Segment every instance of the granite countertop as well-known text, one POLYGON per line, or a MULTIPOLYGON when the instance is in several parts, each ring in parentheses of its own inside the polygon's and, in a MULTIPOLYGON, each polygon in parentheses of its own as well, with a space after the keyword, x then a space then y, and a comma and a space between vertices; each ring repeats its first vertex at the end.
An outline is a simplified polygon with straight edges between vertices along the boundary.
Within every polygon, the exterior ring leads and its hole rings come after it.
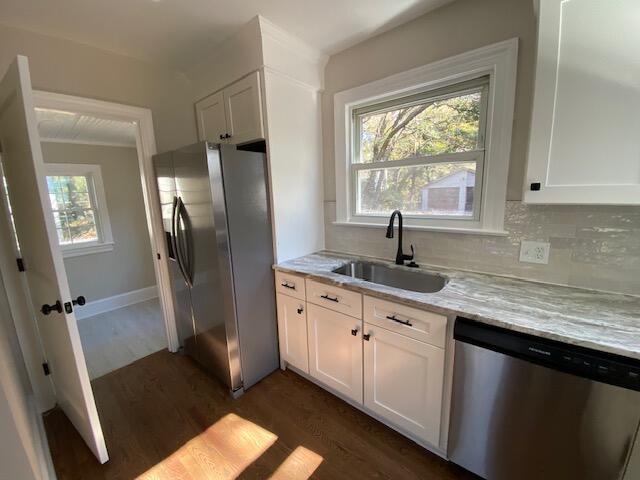
POLYGON ((474 273, 438 267, 423 266, 418 270, 371 258, 325 252, 320 252, 274 265, 274 269, 294 273, 374 296, 448 315, 456 314, 484 323, 567 343, 634 358, 640 360, 640 296, 617 294, 542 283, 502 276, 474 273), (373 283, 334 273, 333 270, 352 260, 362 260, 386 265, 391 267, 431 273, 445 276, 450 280, 441 291, 434 293, 418 293, 373 283))

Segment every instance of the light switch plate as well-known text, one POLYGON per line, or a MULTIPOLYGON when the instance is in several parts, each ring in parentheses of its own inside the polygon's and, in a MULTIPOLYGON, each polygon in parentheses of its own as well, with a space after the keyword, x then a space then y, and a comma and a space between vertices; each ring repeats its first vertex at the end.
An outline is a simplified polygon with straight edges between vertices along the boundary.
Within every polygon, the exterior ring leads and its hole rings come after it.
POLYGON ((522 241, 521 245, 519 261, 521 262, 541 264, 548 264, 550 248, 550 243, 546 242, 530 241, 522 241))

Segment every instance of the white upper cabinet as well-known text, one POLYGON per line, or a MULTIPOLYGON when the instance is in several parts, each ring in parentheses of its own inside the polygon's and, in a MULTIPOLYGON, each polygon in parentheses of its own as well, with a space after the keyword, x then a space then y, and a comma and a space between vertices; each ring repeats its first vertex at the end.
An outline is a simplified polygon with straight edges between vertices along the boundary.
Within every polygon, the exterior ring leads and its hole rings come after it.
POLYGON ((222 92, 218 92, 204 99, 196 104, 199 139, 214 141, 223 140, 227 130, 225 112, 224 108, 225 104, 222 92))
POLYGON ((230 136, 231 143, 243 143, 264 137, 263 128, 259 73, 254 71, 254 73, 242 79, 223 90, 226 117, 227 131, 230 136))
POLYGON ((640 204, 640 57, 638 49, 640 42, 640 2, 636 0, 539 0, 538 47, 532 124, 524 198, 526 203, 567 204, 640 204))
POLYGON ((199 139, 225 143, 240 144, 264 138, 264 134, 259 72, 254 72, 219 92, 215 93, 196 103, 199 139))

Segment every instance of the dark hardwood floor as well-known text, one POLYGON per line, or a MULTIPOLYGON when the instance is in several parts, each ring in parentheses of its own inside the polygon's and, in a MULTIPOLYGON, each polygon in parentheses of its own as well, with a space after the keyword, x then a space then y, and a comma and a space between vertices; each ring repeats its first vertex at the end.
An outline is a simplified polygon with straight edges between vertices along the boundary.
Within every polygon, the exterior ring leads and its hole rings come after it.
POLYGON ((45 416, 46 428, 58 479, 132 479, 138 477, 153 479, 224 479, 228 478, 343 479, 470 479, 475 477, 432 454, 322 389, 291 372, 276 371, 236 400, 232 400, 225 389, 186 357, 169 353, 165 350, 151 355, 93 381, 93 387, 110 457, 109 463, 100 466, 62 412, 56 409, 45 416))

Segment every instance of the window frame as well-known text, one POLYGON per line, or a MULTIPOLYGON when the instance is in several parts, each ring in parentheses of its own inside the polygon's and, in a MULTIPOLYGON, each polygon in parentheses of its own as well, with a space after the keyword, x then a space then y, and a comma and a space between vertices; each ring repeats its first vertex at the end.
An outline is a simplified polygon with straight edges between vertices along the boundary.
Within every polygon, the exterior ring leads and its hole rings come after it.
MULTIPOLYGON (((473 211, 478 213, 477 218, 462 217, 448 218, 429 216, 406 215, 404 225, 410 229, 496 235, 505 235, 504 220, 515 96, 518 39, 514 38, 442 60, 335 94, 334 100, 336 194, 336 214, 334 224, 367 227, 386 227, 389 218, 385 215, 355 215, 356 188, 353 172, 357 136, 354 121, 354 111, 419 95, 427 95, 483 77, 489 78, 485 120, 484 151, 481 175, 476 174, 476 182, 482 181, 479 198, 474 200, 479 208, 473 211)), ((401 166, 398 161, 393 161, 384 167, 401 166)), ((470 152, 446 155, 469 155, 470 152)))
POLYGON ((403 167, 424 166, 440 163, 458 163, 475 161, 476 165, 472 216, 452 215, 427 215, 403 214, 403 218, 418 220, 444 220, 479 221, 480 217, 485 153, 486 119, 490 82, 486 76, 481 76, 476 79, 453 84, 441 89, 428 89, 413 95, 395 98, 389 101, 375 102, 351 110, 352 148, 351 161, 349 165, 351 218, 363 222, 370 218, 380 217, 388 219, 390 214, 358 214, 359 195, 358 188, 358 172, 370 170, 390 169, 403 167), (367 163, 355 161, 359 158, 361 128, 359 118, 363 115, 382 113, 416 105, 428 104, 477 92, 481 93, 480 109, 478 131, 478 138, 476 149, 462 152, 412 156, 404 159, 383 162, 367 163))
MULTIPOLYGON (((45 163, 45 176, 83 176, 87 178, 87 185, 92 208, 95 212, 96 228, 99 240, 74 244, 58 244, 64 258, 111 251, 114 249, 114 242, 100 165, 94 164, 83 164, 45 163)), ((53 207, 49 201, 50 212, 53 216, 53 207)))

